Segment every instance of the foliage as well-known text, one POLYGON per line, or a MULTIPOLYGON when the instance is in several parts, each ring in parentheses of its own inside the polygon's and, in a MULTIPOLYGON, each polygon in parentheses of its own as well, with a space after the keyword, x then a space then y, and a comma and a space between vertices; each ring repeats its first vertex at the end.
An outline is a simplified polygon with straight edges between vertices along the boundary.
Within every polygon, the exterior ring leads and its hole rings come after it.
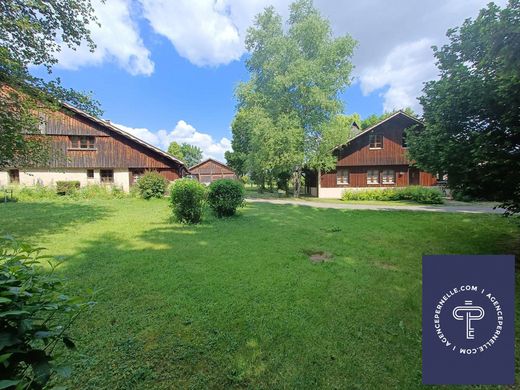
MULTIPOLYGON (((360 124, 361 124, 361 129, 364 130, 380 122, 394 114, 399 111, 395 110, 390 112, 386 112, 380 115, 373 114, 362 120, 360 124)), ((403 111, 410 116, 415 117, 417 118, 418 116, 410 107, 406 107, 403 111)))
POLYGON ((56 193, 59 195, 73 195, 80 187, 80 182, 78 181, 57 181, 56 184, 56 193))
MULTIPOLYGON (((68 200, 78 200, 101 199, 120 199, 128 196, 128 194, 124 192, 122 188, 115 186, 110 186, 94 184, 89 184, 89 185, 81 187, 70 194, 61 196, 58 198, 68 200)), ((35 186, 21 186, 9 187, 13 189, 13 196, 20 202, 39 200, 55 200, 58 196, 56 191, 54 188, 46 186, 37 185, 35 186)))
POLYGON ((356 42, 349 36, 333 37, 329 22, 321 16, 310 0, 299 0, 291 4, 289 18, 285 30, 280 16, 273 7, 266 8, 263 13, 256 16, 254 26, 247 30, 246 46, 251 55, 245 62, 250 75, 250 80, 239 85, 235 93, 238 101, 236 116, 232 126, 233 136, 232 144, 233 152, 226 153, 226 160, 239 176, 248 173, 256 183, 262 186, 271 179, 279 179, 293 174, 295 194, 299 196, 303 167, 320 168, 325 156, 331 155, 327 146, 333 143, 329 138, 330 123, 343 109, 338 95, 349 84, 352 67, 350 59, 356 42), (264 142, 275 137, 277 142, 264 142))
POLYGON ((183 178, 174 181, 170 188, 170 204, 173 210, 173 214, 178 222, 192 224, 198 223, 201 221, 203 212, 204 204, 206 197, 206 189, 204 185, 193 179, 183 178))
POLYGON ((137 180, 137 186, 139 190, 140 196, 145 199, 160 198, 164 196, 167 187, 168 181, 159 172, 155 171, 148 171, 137 180))
POLYGON ((188 166, 186 167, 191 167, 197 164, 202 161, 203 152, 199 147, 185 143, 179 144, 173 140, 168 147, 168 153, 181 160, 188 166))
POLYGON ((42 389, 55 373, 65 373, 71 369, 56 365, 54 361, 54 351, 58 343, 62 343, 68 348, 74 348, 75 344, 67 333, 74 321, 83 310, 93 304, 80 297, 65 296, 63 282, 54 272, 58 264, 50 261, 49 257, 40 254, 42 249, 19 243, 10 238, 2 238, 0 242, 0 317, 2 321, 0 327, 0 388, 15 386, 19 388, 42 389), (43 261, 47 261, 51 269, 50 273, 36 266, 43 261))
POLYGON ((180 146, 176 141, 172 141, 169 146, 167 152, 171 155, 175 157, 180 160, 184 160, 184 156, 180 146))
POLYGON ((43 65, 50 74, 53 66, 57 62, 56 53, 63 47, 75 48, 85 41, 92 51, 95 46, 91 39, 88 24, 97 22, 90 0, 61 0, 55 1, 47 0, 29 1, 5 0, 0 3, 0 163, 0 167, 13 166, 45 165, 50 159, 49 145, 41 138, 39 127, 43 124, 46 113, 59 108, 59 101, 68 102, 96 116, 101 113, 97 102, 93 101, 89 95, 61 87, 59 79, 49 81, 32 76, 29 71, 29 65, 43 65))
POLYGON ((511 213, 520 212, 520 90, 519 86, 520 74, 520 32, 519 28, 520 12, 520 0, 511 0, 504 9, 492 3, 480 11, 477 19, 467 19, 460 28, 448 30, 449 43, 440 48, 433 48, 441 78, 425 84, 424 94, 420 99, 424 112, 425 130, 415 129, 407 132, 407 139, 410 155, 421 169, 431 172, 447 173, 449 187, 460 195, 502 201, 511 213))
MULTIPOLYGON (((461 254, 518 253, 519 226, 497 215, 418 212, 321 209, 313 207, 249 203, 240 211, 241 217, 230 220, 209 216, 204 223, 186 226, 171 222, 167 199, 148 202, 137 198, 84 203, 50 202, 42 205, 19 202, 0 207, 0 225, 0 235, 8 229, 17 235, 31 237, 37 244, 45 242, 49 252, 70 255, 72 259, 59 272, 69 281, 67 291, 76 292, 92 286, 102 286, 93 315, 83 315, 73 324, 73 335, 77 338, 79 352, 66 357, 75 372, 63 385, 70 389, 151 389, 163 390, 181 388, 324 389, 376 389, 431 390, 421 385, 421 256, 426 253, 461 254), (335 255, 332 262, 312 265, 303 250, 323 250, 335 255)), ((451 389, 475 390, 475 386, 458 386, 451 389)), ((520 303, 520 291, 517 287, 514 300, 520 303)), ((520 350, 520 337, 515 338, 516 351, 520 350)))
POLYGON ((217 217, 226 217, 234 215, 238 207, 244 207, 244 199, 245 193, 243 185, 238 180, 224 179, 220 179, 212 182, 209 187, 208 190, 207 200, 210 207, 217 217))
POLYGON ((189 168, 201 162, 202 160, 203 154, 202 149, 196 146, 188 144, 189 143, 184 143, 180 146, 182 153, 183 157, 182 161, 183 160, 189 168))
POLYGON ((355 200, 393 201, 406 200, 424 204, 443 204, 443 197, 441 192, 436 188, 417 186, 408 186, 410 187, 396 188, 375 189, 359 190, 345 190, 342 195, 342 200, 346 201, 355 200))

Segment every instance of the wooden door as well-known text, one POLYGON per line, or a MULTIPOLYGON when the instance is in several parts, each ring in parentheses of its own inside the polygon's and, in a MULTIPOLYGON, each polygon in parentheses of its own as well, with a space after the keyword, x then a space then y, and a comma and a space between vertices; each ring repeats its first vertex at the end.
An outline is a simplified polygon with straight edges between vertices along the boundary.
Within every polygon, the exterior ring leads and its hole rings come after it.
POLYGON ((420 171, 416 168, 410 167, 409 170, 409 185, 419 185, 420 183, 420 171))

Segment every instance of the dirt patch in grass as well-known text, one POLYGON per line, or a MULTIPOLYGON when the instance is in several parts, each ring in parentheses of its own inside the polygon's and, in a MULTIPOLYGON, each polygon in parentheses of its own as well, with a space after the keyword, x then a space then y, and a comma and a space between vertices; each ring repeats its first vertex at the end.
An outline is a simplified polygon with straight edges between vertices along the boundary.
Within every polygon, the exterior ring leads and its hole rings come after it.
POLYGON ((387 263, 377 263, 377 266, 383 269, 388 270, 397 271, 398 269, 398 267, 394 265, 387 263))
POLYGON ((332 259, 333 255, 331 253, 324 251, 309 251, 305 253, 308 255, 309 259, 312 263, 319 263, 332 261, 332 259))

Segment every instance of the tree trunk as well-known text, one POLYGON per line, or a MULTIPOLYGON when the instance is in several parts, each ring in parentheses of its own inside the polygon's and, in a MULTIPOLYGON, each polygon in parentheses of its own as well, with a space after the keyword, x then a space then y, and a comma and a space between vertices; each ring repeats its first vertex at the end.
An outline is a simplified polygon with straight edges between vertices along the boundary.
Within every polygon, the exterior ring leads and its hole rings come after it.
POLYGON ((294 196, 295 198, 299 198, 301 190, 301 181, 302 169, 303 168, 299 167, 295 170, 294 175, 294 196))

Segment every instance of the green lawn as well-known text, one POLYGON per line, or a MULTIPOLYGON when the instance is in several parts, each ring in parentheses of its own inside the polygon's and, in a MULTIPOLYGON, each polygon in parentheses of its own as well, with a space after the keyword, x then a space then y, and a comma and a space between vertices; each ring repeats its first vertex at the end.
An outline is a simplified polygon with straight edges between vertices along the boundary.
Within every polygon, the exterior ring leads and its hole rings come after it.
POLYGON ((207 219, 200 226, 183 226, 170 222, 170 212, 166 200, 123 199, 85 202, 12 203, 0 205, 0 231, 46 246, 51 254, 70 258, 61 271, 70 281, 69 290, 92 288, 99 290, 93 312, 82 317, 74 326, 78 349, 69 356, 75 369, 67 385, 74 389, 96 389, 245 388, 302 388, 417 389, 421 381, 421 255, 451 253, 518 253, 520 230, 510 221, 495 215, 467 215, 447 213, 392 212, 336 210, 249 203, 237 217, 226 220, 207 219), (326 251, 334 255, 331 262, 315 264, 309 261, 308 252, 326 251))

